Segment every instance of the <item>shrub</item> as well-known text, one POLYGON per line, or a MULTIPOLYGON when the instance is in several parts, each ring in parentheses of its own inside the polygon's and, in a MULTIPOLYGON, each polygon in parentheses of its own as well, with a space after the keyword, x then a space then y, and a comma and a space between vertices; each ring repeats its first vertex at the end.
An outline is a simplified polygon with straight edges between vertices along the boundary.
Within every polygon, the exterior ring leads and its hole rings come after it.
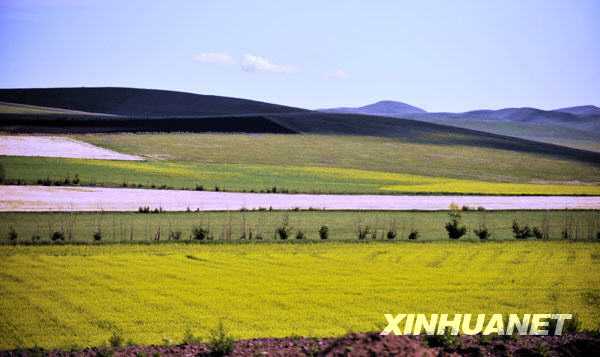
POLYGON ((396 238, 397 236, 397 232, 395 230, 391 229, 389 230, 388 230, 387 234, 387 238, 390 240, 392 240, 396 238))
POLYGON ((409 241, 410 240, 417 240, 419 236, 419 234, 418 230, 412 229, 408 236, 409 241))
POLYGON ((40 179, 36 182, 38 182, 38 184, 46 186, 51 186, 52 184, 52 180, 48 177, 44 179, 40 179))
POLYGON ((291 232, 291 228, 286 224, 283 224, 283 225, 279 227, 276 229, 276 233, 281 240, 287 240, 291 232))
POLYGON ((600 230, 598 233, 597 231, 596 238, 596 239, 600 241, 600 230))
POLYGON ((203 191, 204 189, 205 188, 201 185, 196 185, 195 188, 196 191, 203 191))
POLYGON ((319 236, 321 240, 327 240, 329 236, 329 230, 328 226, 324 225, 320 227, 319 232, 319 236))
POLYGON ((121 347, 123 343, 123 340, 121 336, 117 331, 113 331, 111 336, 108 341, 111 347, 116 348, 121 347))
POLYGON ((3 183, 4 182, 6 177, 5 174, 5 170, 3 165, 1 163, 0 166, 0 183, 3 183))
POLYGON ((65 237, 64 232, 60 231, 55 231, 50 235, 50 239, 54 242, 63 241, 65 240, 65 237))
POLYGON ((76 174, 75 173, 74 178, 72 182, 74 185, 78 185, 80 183, 80 179, 78 174, 76 174))
POLYGON ((191 330, 189 328, 184 332, 184 336, 182 340, 182 343, 188 345, 197 345, 202 343, 201 339, 193 334, 191 330))
POLYGON ((192 239, 201 241, 209 239, 209 236, 210 232, 208 228, 197 226, 192 229, 192 239))
POLYGON ((359 226, 358 229, 358 239, 361 240, 367 239, 366 238, 370 232, 370 230, 369 226, 364 226, 366 227, 359 226))
POLYGON ((461 224, 461 216, 458 210, 453 209, 449 214, 450 218, 450 222, 446 223, 445 228, 447 231, 450 239, 459 239, 467 233, 467 229, 466 226, 461 224))
POLYGON ((169 234, 169 240, 180 240, 182 234, 181 231, 170 231, 169 234))
POLYGON ((477 209, 477 211, 485 211, 486 210, 485 207, 481 206, 478 206, 477 209))
POLYGON ((471 209, 469 206, 465 205, 463 205, 461 209, 463 211, 470 211, 471 209))
POLYGON ((546 234, 539 228, 537 227, 533 227, 531 235, 537 239, 544 239, 546 238, 546 234))
POLYGON ((514 237, 519 240, 528 238, 533 237, 533 233, 531 229, 528 225, 520 226, 516 220, 514 220, 512 225, 512 229, 514 237))
POLYGON ((9 229, 8 235, 7 237, 9 241, 14 242, 17 240, 18 236, 18 235, 15 229, 11 226, 9 229))
POLYGON ((100 229, 99 228, 94 232, 93 237, 94 241, 101 241, 102 239, 102 233, 100 229))
POLYGON ((298 232, 296 234, 296 238, 297 240, 301 240, 305 239, 305 234, 302 230, 298 230, 298 232))
POLYGON ((570 230, 567 228, 566 228, 561 232, 561 235, 562 239, 567 240, 568 240, 572 239, 572 235, 570 230))
POLYGON ((372 231, 371 234, 371 239, 376 240, 377 238, 377 231, 376 229, 372 231))
POLYGON ((474 230, 473 232, 478 236, 480 240, 486 240, 490 238, 491 236, 491 234, 486 226, 480 226, 479 228, 474 230))
POLYGON ((234 338, 230 335, 228 333, 224 327, 222 321, 220 321, 216 329, 210 331, 209 338, 207 345, 211 352, 211 355, 216 356, 223 356, 228 355, 232 353, 234 348, 235 342, 234 338))
POLYGON ((459 337, 455 335, 450 334, 450 331, 446 330, 444 334, 440 335, 427 335, 424 340, 425 344, 429 347, 441 347, 445 349, 455 349, 459 347, 460 343, 459 337))
POLYGON ((35 243, 41 240, 41 238, 39 234, 33 234, 31 238, 32 243, 35 243))
POLYGON ((148 206, 140 206, 138 209, 138 213, 150 213, 150 207, 148 206))

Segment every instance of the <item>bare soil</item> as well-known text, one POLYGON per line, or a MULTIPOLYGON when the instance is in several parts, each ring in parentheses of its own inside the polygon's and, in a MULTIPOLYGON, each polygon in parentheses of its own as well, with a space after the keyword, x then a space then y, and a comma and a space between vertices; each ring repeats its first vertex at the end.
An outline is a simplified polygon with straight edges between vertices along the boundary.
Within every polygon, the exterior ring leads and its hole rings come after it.
MULTIPOLYGON (((592 356, 600 354, 600 338, 597 334, 581 333, 551 336, 486 337, 476 336, 465 336, 458 338, 456 343, 441 345, 433 343, 423 336, 381 336, 376 333, 351 334, 337 338, 273 338, 242 340, 236 342, 230 356, 431 356, 587 356, 592 356)), ((0 352, 0 356, 37 356, 41 355, 56 356, 138 356, 142 355, 151 356, 155 355, 166 356, 202 356, 221 355, 204 344, 184 344, 169 346, 132 346, 115 348, 105 347, 69 351, 61 350, 45 351, 40 349, 18 350, 0 352)))

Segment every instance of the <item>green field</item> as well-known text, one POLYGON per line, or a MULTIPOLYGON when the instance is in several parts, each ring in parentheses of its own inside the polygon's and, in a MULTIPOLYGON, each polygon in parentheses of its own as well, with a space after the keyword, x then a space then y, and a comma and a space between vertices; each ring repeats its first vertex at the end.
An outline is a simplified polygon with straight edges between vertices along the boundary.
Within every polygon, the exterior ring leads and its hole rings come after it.
POLYGON ((236 338, 273 337, 296 335, 324 336, 340 335, 350 331, 379 331, 385 324, 383 313, 419 312, 424 313, 523 313, 557 312, 578 314, 584 328, 597 328, 600 320, 600 245, 594 243, 534 242, 471 244, 440 243, 417 244, 294 244, 192 245, 0 246, 0 349, 37 346, 50 348, 104 344, 114 331, 127 340, 143 344, 155 344, 181 341, 186 329, 204 338, 221 320, 236 338))
MULTIPOLYGON (((376 232, 376 240, 386 240, 387 232, 393 230, 397 232, 397 240, 407 240, 408 234, 413 230, 419 231, 419 240, 449 240, 444 226, 449 219, 447 212, 325 211, 237 211, 233 212, 192 212, 151 214, 131 213, 0 213, 0 242, 7 242, 9 228, 14 228, 20 242, 31 242, 31 237, 37 235, 44 241, 48 241, 51 234, 56 231, 64 231, 67 241, 82 242, 93 242, 93 233, 99 229, 102 233, 102 242, 141 241, 154 240, 157 230, 161 231, 161 241, 168 240, 169 232, 181 231, 181 240, 189 240, 193 226, 209 227, 214 240, 229 241, 239 241, 244 232, 248 239, 251 231, 255 241, 257 235, 261 235, 264 241, 271 241, 277 238, 275 231, 287 221, 291 230, 289 240, 294 241, 297 232, 302 231, 308 241, 319 240, 318 229, 324 225, 329 226, 329 240, 357 241, 359 227, 369 227, 371 232, 376 232)), ((479 240, 472 231, 482 225, 488 227, 494 240, 514 239, 511 228, 514 220, 523 225, 535 226, 546 230, 550 239, 561 239, 565 230, 573 240, 595 240, 600 228, 600 211, 492 211, 486 212, 470 211, 461 213, 463 222, 470 230, 461 240, 479 240)), ((367 240, 374 239, 370 233, 367 240)))
POLYGON ((600 166, 580 161, 547 155, 489 148, 482 146, 460 145, 461 139, 455 134, 445 133, 448 143, 454 135, 456 144, 452 145, 430 144, 425 137, 413 142, 406 139, 360 136, 314 135, 271 135, 221 134, 141 134, 81 135, 76 138, 104 147, 125 153, 184 163, 200 163, 311 167, 353 169, 433 177, 464 179, 496 182, 573 181, 600 183, 600 166))
POLYGON ((13 157, 0 157, 0 163, 5 171, 5 179, 9 182, 32 184, 48 179, 62 183, 67 179, 72 181, 77 174, 80 185, 120 187, 168 188, 195 189, 199 185, 205 190, 268 192, 276 188, 276 192, 307 193, 361 193, 384 194, 416 193, 420 194, 433 193, 532 195, 600 195, 600 184, 564 184, 506 183, 421 176, 406 174, 337 168, 236 164, 205 164, 159 161, 142 162, 49 158, 13 157))
POLYGON ((64 181, 78 175, 82 185, 162 187, 194 189, 199 185, 208 190, 249 191, 269 191, 276 187, 279 192, 328 193, 371 193, 382 194, 419 193, 600 195, 600 167, 587 163, 536 154, 528 154, 495 149, 408 143, 394 139, 311 135, 173 134, 121 134, 117 135, 85 135, 77 138, 121 152, 145 156, 151 159, 145 162, 19 157, 0 157, 0 163, 4 168, 6 179, 33 184, 40 180, 64 181))

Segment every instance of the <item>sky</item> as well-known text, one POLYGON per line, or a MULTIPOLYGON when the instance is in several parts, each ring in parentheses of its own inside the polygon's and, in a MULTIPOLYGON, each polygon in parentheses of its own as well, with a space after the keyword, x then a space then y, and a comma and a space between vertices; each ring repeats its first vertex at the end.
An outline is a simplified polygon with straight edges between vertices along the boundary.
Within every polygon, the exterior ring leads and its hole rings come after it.
POLYGON ((546 109, 588 104, 600 105, 600 0, 525 1, 521 0, 489 1, 260 1, 228 0, 152 1, 0 0, 0 88, 82 86, 118 86, 165 89, 245 98, 314 109, 343 106, 359 106, 382 100, 398 100, 432 111, 464 111, 476 109, 531 106, 546 109))

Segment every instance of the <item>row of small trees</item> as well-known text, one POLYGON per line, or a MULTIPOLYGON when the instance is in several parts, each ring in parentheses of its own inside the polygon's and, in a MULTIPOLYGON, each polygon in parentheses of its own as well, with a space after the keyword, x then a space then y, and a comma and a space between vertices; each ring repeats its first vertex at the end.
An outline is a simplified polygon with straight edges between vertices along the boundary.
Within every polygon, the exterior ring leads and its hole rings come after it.
MULTIPOLYGON (((550 238, 550 222, 546 217, 539 226, 522 224, 514 220, 511 227, 514 238, 518 240, 524 240, 530 238, 545 240, 550 238)), ((395 240, 400 238, 395 221, 392 222, 387 230, 374 229, 368 225, 363 225, 359 223, 356 227, 356 236, 358 240, 379 239, 395 240)), ((461 210, 455 205, 448 214, 449 220, 443 225, 450 240, 457 240, 465 236, 470 231, 462 221, 461 210)), ((302 228, 295 229, 289 224, 289 216, 285 215, 281 224, 271 231, 274 240, 287 240, 291 239, 302 240, 308 239, 306 233, 302 228)), ((53 242, 62 242, 73 239, 74 222, 67 222, 66 229, 63 225, 59 230, 48 228, 48 239, 53 242)), ((243 217, 239 240, 263 240, 265 236, 260 228, 264 224, 259 224, 254 227, 248 227, 245 217, 243 217)), ((215 239, 209 223, 192 227, 191 233, 186 237, 190 240, 201 241, 209 241, 215 239)), ((578 240, 582 230, 573 221, 572 217, 566 215, 565 222, 560 238, 567 240, 578 240)), ((155 241, 167 240, 178 241, 185 238, 181 231, 171 229, 170 223, 167 232, 161 232, 161 226, 157 227, 154 236, 155 241)), ((493 235, 485 224, 485 219, 477 227, 471 230, 480 240, 488 240, 493 235)), ((588 224, 588 229, 584 234, 591 239, 600 240, 599 221, 591 220, 588 224)), ((230 216, 228 224, 224 225, 223 230, 217 238, 223 240, 231 240, 233 231, 230 216)), ((329 239, 330 231, 327 225, 319 226, 318 235, 321 241, 329 239)), ((104 235, 100 228, 100 223, 96 222, 96 228, 91 237, 96 242, 103 241, 104 235)), ((10 226, 6 237, 9 242, 17 242, 19 235, 14 227, 10 226)), ((420 232, 412 227, 404 238, 410 240, 417 240, 420 236, 420 232)), ((31 238, 32 243, 41 241, 39 226, 31 238)), ((113 219, 113 232, 111 236, 114 241, 117 234, 116 225, 113 219)), ((154 212, 148 207, 140 207, 140 212, 149 213, 154 212)), ((133 225, 129 231, 129 240, 133 242, 133 225)), ((127 230, 121 227, 121 236, 125 237, 127 230)), ((146 236, 151 234, 146 226, 146 236)))

